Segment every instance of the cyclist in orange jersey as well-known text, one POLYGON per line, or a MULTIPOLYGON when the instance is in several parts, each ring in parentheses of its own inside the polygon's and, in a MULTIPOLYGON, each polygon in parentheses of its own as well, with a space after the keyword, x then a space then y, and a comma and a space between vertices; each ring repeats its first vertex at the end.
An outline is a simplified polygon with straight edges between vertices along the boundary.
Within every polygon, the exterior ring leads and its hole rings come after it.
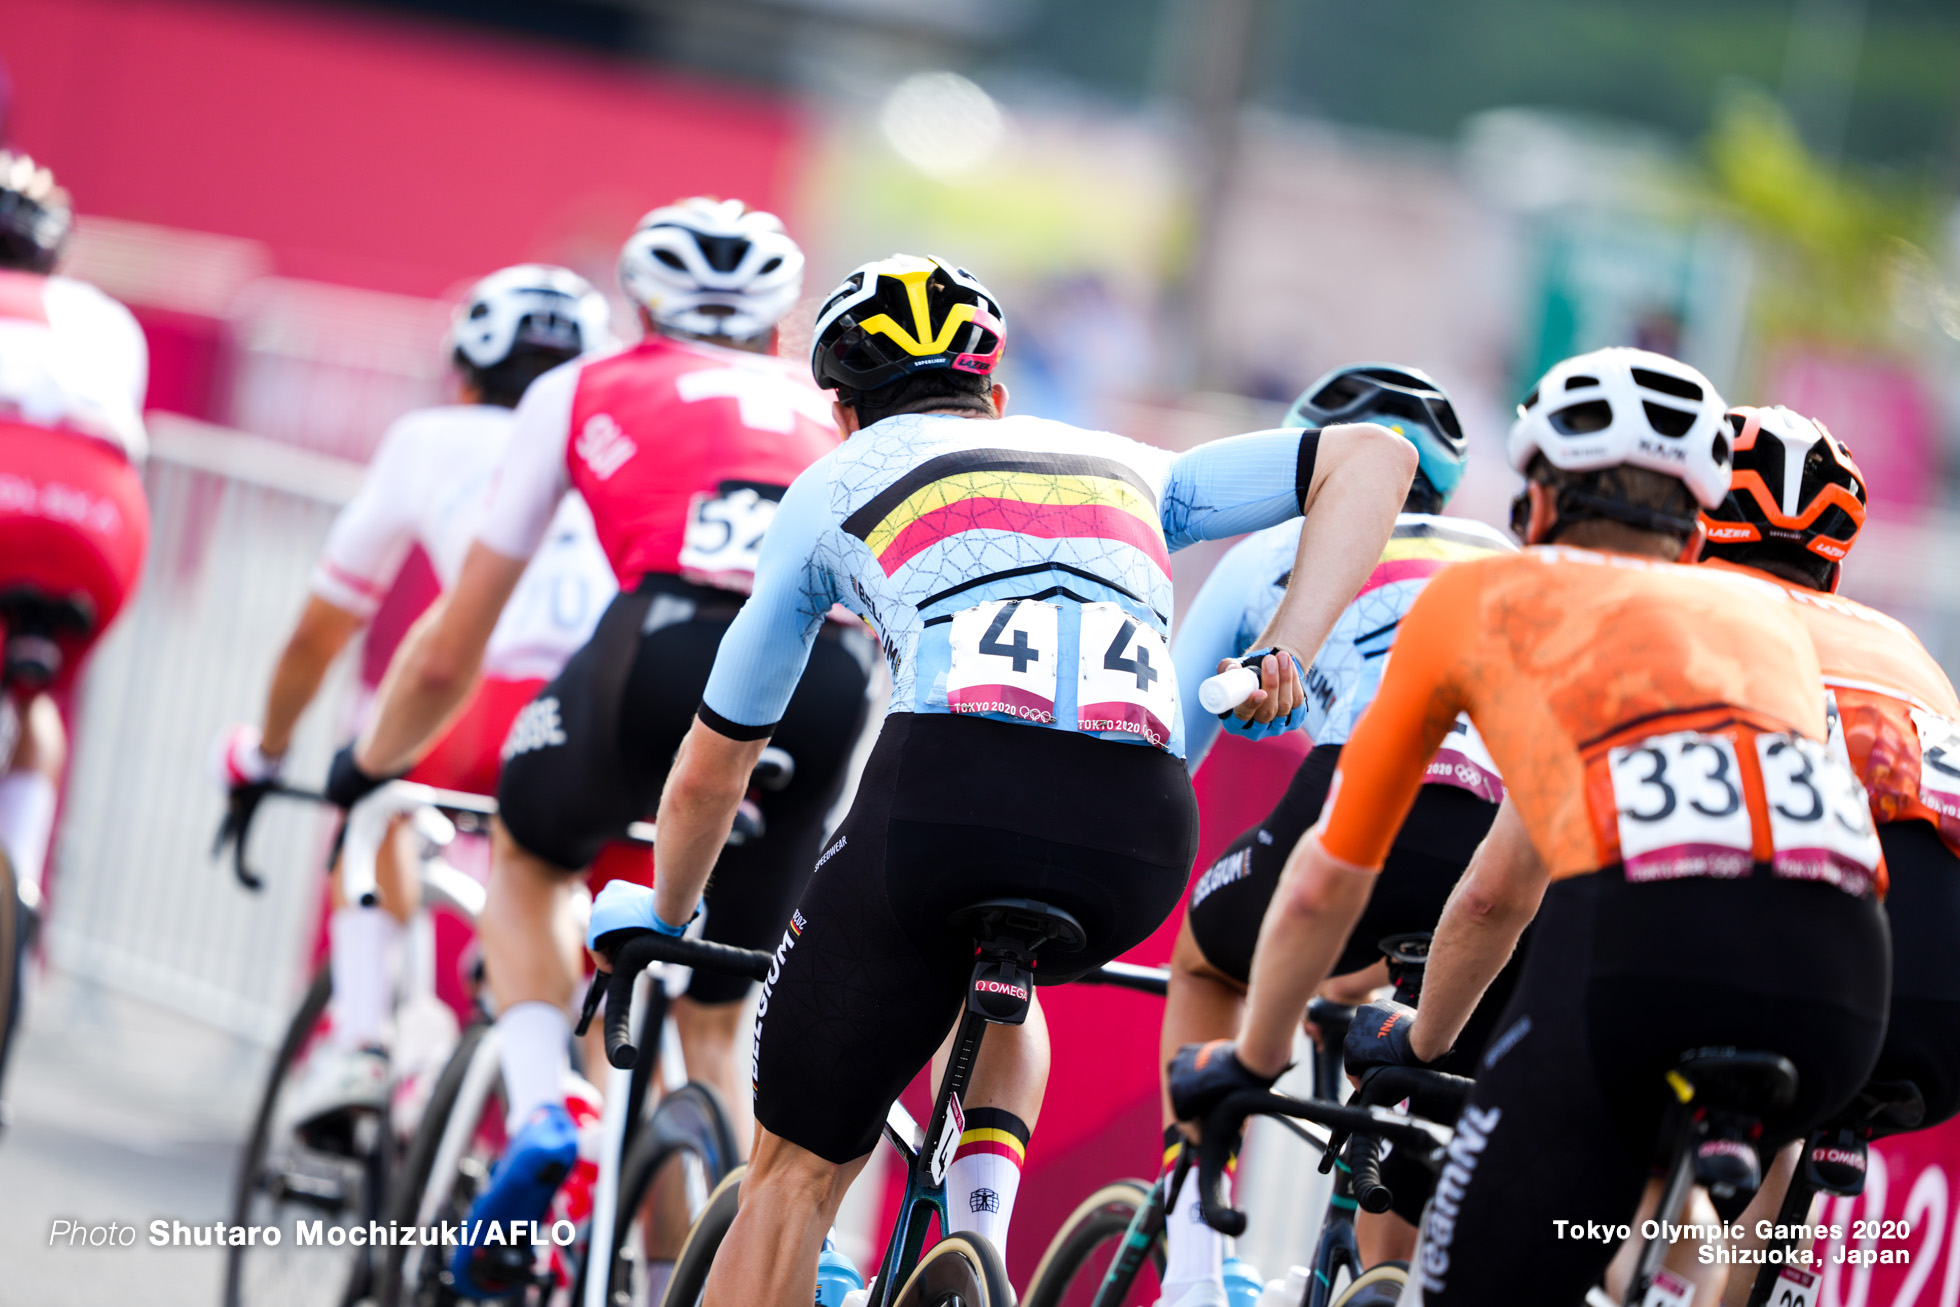
POLYGON ((1600 1279, 1614 1244, 1561 1237, 1554 1220, 1619 1224, 1635 1214, 1665 1105, 1664 1074, 1691 1048, 1729 1046, 1780 1052, 1799 1069, 1796 1102, 1765 1117, 1767 1148, 1799 1136, 1849 1102, 1874 1064, 1883 1028, 1889 967, 1879 842, 1847 759, 1829 748, 1818 656, 1791 605, 1752 580, 1688 566, 1699 538, 1695 507, 1717 508, 1728 492, 1731 436, 1715 389, 1694 369, 1646 351, 1607 349, 1558 364, 1526 399, 1509 439, 1512 462, 1529 480, 1513 517, 1527 551, 1459 564, 1434 578, 1406 617, 1377 699, 1348 741, 1325 816, 1296 846, 1262 928, 1237 1046, 1186 1047, 1173 1069, 1173 1099, 1187 1121, 1234 1089, 1270 1083, 1290 1057, 1293 1031, 1367 901, 1389 845, 1456 713, 1468 712, 1507 782, 1508 800, 1438 923, 1419 1013, 1383 1004, 1349 1036, 1349 1068, 1441 1058, 1534 914, 1539 920, 1516 992, 1485 1052, 1429 1209, 1404 1302, 1569 1305, 1600 1279))
MULTIPOLYGON (((1866 485, 1848 451, 1818 422, 1776 407, 1732 409, 1729 416, 1736 465, 1731 492, 1724 504, 1702 516, 1708 538, 1703 561, 1772 583, 1791 600, 1811 635, 1835 703, 1852 764, 1864 784, 1886 858, 1889 886, 1885 903, 1893 940, 1890 1021, 1872 1080, 1912 1083, 1924 1102, 1923 1128, 1960 1113, 1960 971, 1950 963, 1951 941, 1960 936, 1960 699, 1945 673, 1908 628, 1891 617, 1836 595, 1843 560, 1856 540, 1866 517, 1866 485)), ((1752 1207, 1773 1219, 1795 1164, 1795 1149, 1786 1150, 1752 1207)), ((1728 1301, 1746 1302, 1754 1277, 1731 1275, 1728 1301)))

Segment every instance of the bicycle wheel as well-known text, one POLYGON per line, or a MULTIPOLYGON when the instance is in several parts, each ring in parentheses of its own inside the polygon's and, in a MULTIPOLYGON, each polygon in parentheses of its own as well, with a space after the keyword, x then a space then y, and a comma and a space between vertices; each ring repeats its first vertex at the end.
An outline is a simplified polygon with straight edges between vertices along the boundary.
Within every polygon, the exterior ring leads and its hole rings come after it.
POLYGON ((1350 1283, 1332 1303, 1330 1307, 1396 1307, 1408 1278, 1408 1263, 1399 1261, 1387 1261, 1372 1267, 1350 1283))
MULTIPOLYGON (((632 1146, 621 1169, 621 1180, 608 1274, 608 1303, 615 1307, 655 1307, 647 1297, 648 1208, 656 1180, 671 1164, 683 1168, 681 1179, 689 1195, 689 1227, 706 1207, 710 1194, 737 1160, 732 1130, 718 1095, 708 1084, 691 1083, 664 1097, 632 1146)), ((586 1269, 581 1267, 572 1302, 583 1302, 586 1269)))
POLYGON ((739 1208, 741 1182, 747 1165, 737 1165, 730 1170, 715 1188, 690 1230, 676 1262, 661 1307, 696 1307, 702 1301, 709 1272, 739 1208))
MULTIPOLYGON (((1137 1212, 1149 1202, 1153 1186, 1141 1180, 1129 1179, 1109 1183, 1086 1198, 1060 1227, 1038 1265, 1023 1298, 1024 1307, 1089 1307, 1116 1259, 1125 1234, 1137 1212)), ((1154 1274, 1144 1275, 1141 1263, 1113 1287, 1112 1304, 1148 1303, 1154 1301, 1163 1265, 1162 1235, 1152 1238, 1147 1259, 1154 1274)))
POLYGON ((1015 1297, 1002 1260, 994 1246, 982 1236, 956 1232, 929 1249, 894 1300, 894 1307, 1013 1307, 1015 1297))
POLYGON ((277 1243, 262 1234, 250 1245, 228 1247, 224 1300, 227 1307, 354 1303, 366 1295, 371 1271, 365 1249, 331 1241, 333 1227, 362 1226, 379 1215, 391 1146, 385 1120, 369 1114, 354 1118, 347 1133, 331 1141, 302 1141, 290 1117, 289 1096, 301 1080, 309 1057, 328 1048, 320 1037, 332 986, 324 968, 315 978, 287 1030, 268 1077, 236 1180, 232 1224, 278 1230, 277 1243))
MULTIPOLYGON (((0 1103, 4 1103, 4 1077, 14 1031, 19 1021, 20 985, 23 952, 21 936, 24 926, 25 914, 20 903, 13 870, 4 850, 0 850, 0 1103)), ((7 1123, 0 1114, 0 1129, 7 1123)))
MULTIPOLYGON (((498 1040, 491 1025, 479 1023, 465 1031, 432 1092, 389 1199, 389 1216, 399 1223, 423 1228, 462 1221, 506 1142, 498 1040)), ((449 1248, 387 1248, 378 1277, 379 1301, 386 1307, 430 1307, 457 1301, 444 1281, 449 1248)))

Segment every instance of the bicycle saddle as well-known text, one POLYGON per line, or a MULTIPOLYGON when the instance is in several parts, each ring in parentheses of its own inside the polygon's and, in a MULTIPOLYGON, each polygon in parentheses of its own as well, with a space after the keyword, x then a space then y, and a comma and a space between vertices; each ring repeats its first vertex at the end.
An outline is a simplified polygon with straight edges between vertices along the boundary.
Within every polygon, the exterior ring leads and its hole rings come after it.
POLYGON ((1910 1080, 1867 1082, 1844 1115, 1846 1125, 1870 1131, 1874 1138, 1915 1130, 1922 1124, 1925 1113, 1925 1101, 1919 1086, 1910 1080))
POLYGON ((1668 1075, 1669 1084, 1684 1103, 1696 1107, 1757 1116, 1787 1108, 1796 1099, 1797 1070, 1787 1058, 1772 1052, 1715 1048, 1688 1052, 1668 1075))
POLYGON ((1052 942, 1061 952, 1078 952, 1086 945, 1086 932, 1077 918, 1066 910, 1031 899, 1006 897, 984 900, 954 912, 948 921, 969 933, 983 950, 1005 946, 1011 950, 1031 953, 1052 942))

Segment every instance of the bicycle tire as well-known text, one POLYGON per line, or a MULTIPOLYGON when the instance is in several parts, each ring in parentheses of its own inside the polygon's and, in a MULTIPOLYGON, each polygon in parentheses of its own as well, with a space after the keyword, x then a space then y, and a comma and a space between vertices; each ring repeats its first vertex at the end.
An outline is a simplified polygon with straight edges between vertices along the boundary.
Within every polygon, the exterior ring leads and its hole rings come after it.
MULTIPOLYGON (((232 1222, 235 1226, 283 1225, 285 1221, 268 1221, 255 1209, 275 1183, 282 1192, 291 1187, 297 1172, 275 1171, 273 1156, 281 1096, 294 1079, 294 1070, 315 1035, 331 998, 331 978, 324 967, 314 978, 291 1021, 273 1061, 234 1182, 232 1222)), ((296 1230, 283 1230, 279 1246, 231 1246, 227 1250, 223 1301, 226 1307, 252 1307, 301 1301, 294 1285, 331 1290, 332 1278, 323 1276, 321 1252, 299 1252, 296 1230), (253 1267, 272 1267, 294 1258, 281 1286, 258 1291, 253 1267)), ((331 1168, 344 1176, 358 1172, 361 1191, 356 1225, 379 1213, 379 1195, 387 1170, 387 1134, 384 1123, 376 1123, 372 1149, 352 1167, 336 1160, 331 1168)), ((357 1300, 368 1276, 366 1253, 349 1251, 348 1280, 335 1297, 342 1303, 357 1300)), ((273 1192, 274 1212, 283 1212, 286 1206, 281 1192, 273 1192)), ((303 1197, 298 1206, 309 1206, 303 1197)))
POLYGON ((1396 1307, 1408 1279, 1408 1263, 1400 1261, 1387 1261, 1370 1268, 1350 1283, 1329 1307, 1396 1307))
POLYGON ((1015 1297, 1001 1256, 990 1242, 977 1234, 955 1233, 940 1241, 926 1252, 893 1301, 895 1307, 1014 1307, 1015 1297))
POLYGON ((660 1307, 696 1307, 703 1299, 708 1276, 720 1247, 735 1219, 740 1204, 740 1187, 747 1168, 745 1164, 732 1167, 716 1187, 690 1229, 679 1255, 660 1307))
MULTIPOLYGON (((496 1046, 482 1047, 492 1027, 488 1022, 476 1022, 465 1030, 432 1091, 389 1198, 388 1213, 392 1219, 404 1225, 420 1225, 420 1211, 450 1119, 454 1114, 470 1070, 479 1055, 496 1056, 496 1046)), ((382 1307, 398 1307, 414 1299, 406 1293, 410 1248, 390 1246, 383 1257, 378 1278, 378 1300, 382 1307)), ((488 1092, 474 1110, 497 1100, 501 1092, 499 1074, 490 1077, 488 1092)), ((447 1248, 413 1250, 440 1259, 448 1253, 447 1248)))
MULTIPOLYGON (((607 1270, 607 1303, 642 1307, 645 1301, 636 1258, 623 1255, 634 1223, 661 1168, 679 1155, 690 1154, 700 1159, 711 1193, 737 1162, 734 1135, 718 1093, 709 1085, 693 1082, 662 1098, 621 1165, 618 1203, 607 1270)), ((584 1302, 586 1275, 594 1260, 589 1255, 574 1283, 573 1304, 584 1302)))
MULTIPOLYGON (((1083 1200, 1059 1228, 1039 1262, 1022 1299, 1023 1307, 1060 1307, 1099 1248, 1122 1239, 1137 1211, 1148 1203, 1153 1186, 1141 1180, 1127 1179, 1108 1183, 1083 1200)), ((1150 1258, 1161 1280, 1163 1265, 1162 1235, 1152 1241, 1150 1258)), ((1118 1302, 1128 1301, 1135 1276, 1118 1287, 1118 1302)))
MULTIPOLYGON (((21 997, 22 938, 25 916, 21 909, 16 880, 11 863, 4 851, 0 849, 0 1090, 4 1090, 4 1073, 8 1065, 14 1031, 19 1022, 21 997)), ((0 1127, 4 1127, 5 1120, 0 1118, 0 1127)))

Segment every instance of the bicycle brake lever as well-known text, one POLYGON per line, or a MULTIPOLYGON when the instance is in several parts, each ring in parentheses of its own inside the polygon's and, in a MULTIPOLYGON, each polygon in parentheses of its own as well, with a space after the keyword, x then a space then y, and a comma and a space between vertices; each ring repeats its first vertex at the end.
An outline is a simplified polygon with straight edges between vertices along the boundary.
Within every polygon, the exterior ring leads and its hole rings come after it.
POLYGON ((580 1017, 574 1032, 576 1036, 582 1038, 586 1036, 611 977, 611 972, 595 971, 584 998, 580 1017))
POLYGON ((1213 1230, 1234 1237, 1244 1234, 1247 1222, 1243 1212, 1231 1207, 1225 1196, 1224 1172, 1240 1140, 1244 1114, 1229 1098, 1210 1113, 1204 1122, 1199 1149, 1199 1199, 1204 1220, 1213 1230))

